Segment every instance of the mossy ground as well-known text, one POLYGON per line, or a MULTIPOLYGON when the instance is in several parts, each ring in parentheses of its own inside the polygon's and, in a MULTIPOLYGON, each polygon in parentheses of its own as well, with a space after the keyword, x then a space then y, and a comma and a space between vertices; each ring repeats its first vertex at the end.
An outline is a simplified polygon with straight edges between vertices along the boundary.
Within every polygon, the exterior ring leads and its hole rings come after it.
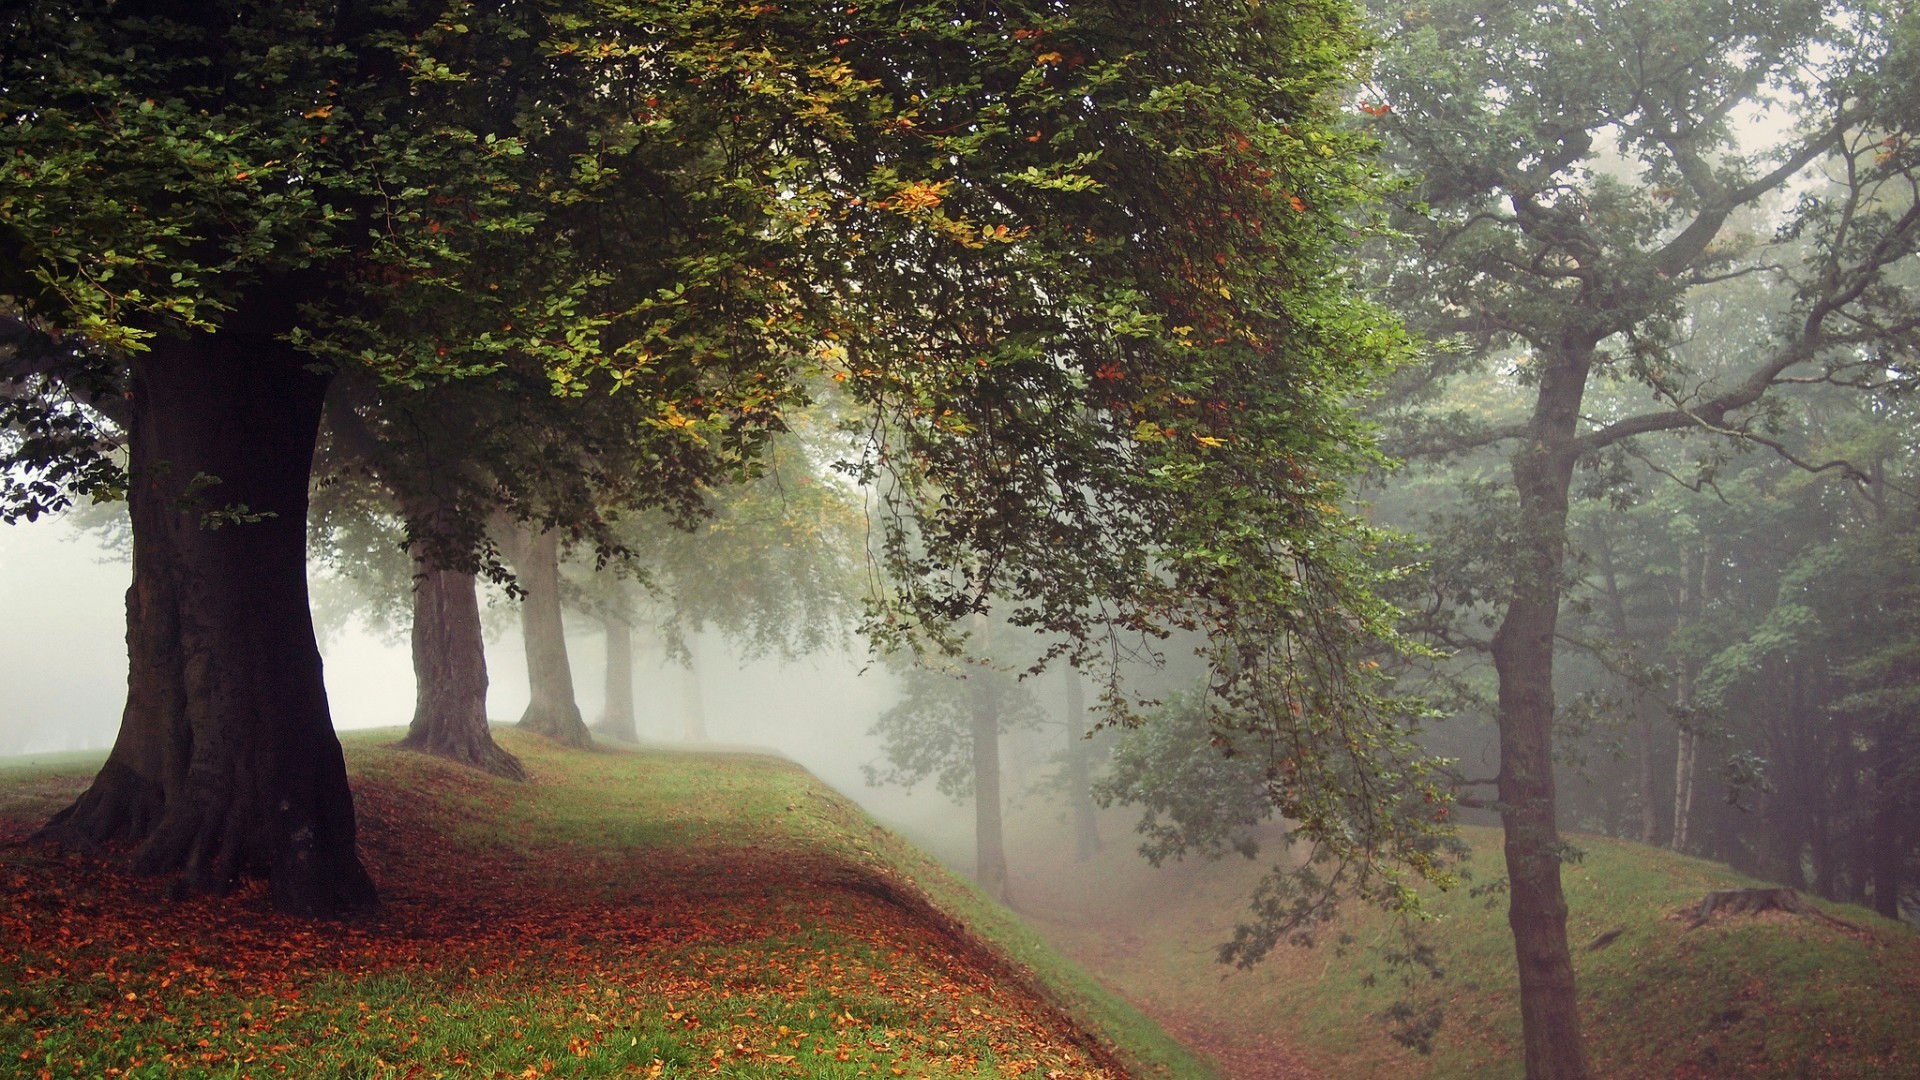
MULTIPOLYGON (((1228 939, 1265 864, 1237 858, 1151 869, 1134 854, 1124 814, 1103 821, 1111 841, 1097 859, 1078 868, 1052 854, 1054 829, 1030 829, 1012 851, 1015 865, 1027 867, 1027 911, 1064 950, 1175 1032, 1219 1057, 1235 1077, 1413 1078, 1496 1080, 1521 1077, 1514 966, 1502 892, 1471 896, 1471 884, 1501 878, 1499 834, 1486 828, 1462 830, 1475 849, 1469 885, 1429 898, 1434 920, 1422 927, 1444 976, 1405 981, 1382 957, 1403 944, 1394 923, 1374 911, 1351 909, 1310 948, 1284 947, 1252 971, 1215 964, 1212 947, 1228 939), (1403 1000, 1420 1016, 1438 1007, 1442 1022, 1429 1057, 1392 1039, 1386 1012, 1403 1000)), ((1596 1075, 1622 1080, 1682 1077, 1874 1078, 1920 1077, 1920 934, 1857 907, 1819 905, 1854 928, 1800 915, 1732 916, 1690 930, 1690 910, 1709 889, 1755 886, 1722 866, 1627 842, 1580 837, 1586 856, 1566 869, 1570 933, 1596 1075), (1600 949, 1587 946, 1614 929, 1620 933, 1600 949)))
POLYGON ((84 786, 92 770, 83 759, 0 769, 0 1075, 35 1077, 538 1077, 542 1076, 1013 1077, 1205 1076, 1205 1070, 1138 1015, 1092 986, 1008 917, 789 762, 752 755, 567 751, 508 729, 497 734, 531 769, 532 783, 514 784, 386 746, 394 733, 363 733, 347 739, 365 858, 384 891, 379 912, 326 924, 271 914, 257 885, 230 896, 165 900, 165 881, 127 877, 100 861, 18 842, 84 786))

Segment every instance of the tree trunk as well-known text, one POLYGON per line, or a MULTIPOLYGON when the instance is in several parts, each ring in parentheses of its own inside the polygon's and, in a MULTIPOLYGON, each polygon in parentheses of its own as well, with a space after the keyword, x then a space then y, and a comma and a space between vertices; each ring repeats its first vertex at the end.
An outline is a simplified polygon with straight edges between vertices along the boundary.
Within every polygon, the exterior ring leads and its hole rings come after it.
POLYGON ((981 682, 992 674, 983 669, 972 674, 969 690, 971 702, 971 735, 976 816, 976 880, 989 894, 1004 903, 1011 904, 1008 869, 1004 846, 999 739, 999 718, 992 709, 991 697, 981 682))
POLYGON ((701 682, 698 647, 695 639, 689 638, 686 642, 687 657, 682 673, 682 689, 683 737, 687 742, 705 742, 708 738, 701 682))
POLYGON ((354 809, 340 746, 332 728, 306 589, 306 515, 309 477, 327 379, 306 370, 307 359, 275 339, 284 326, 243 327, 238 316, 227 331, 162 340, 134 359, 129 444, 135 575, 128 596, 129 692, 119 737, 92 786, 43 830, 52 839, 81 843, 130 843, 136 872, 181 874, 176 891, 225 892, 243 875, 265 875, 274 906, 298 914, 327 914, 377 903, 375 888, 356 853, 354 809))
POLYGON ((624 616, 608 615, 602 618, 605 637, 605 701, 602 714, 593 726, 594 733, 630 743, 639 741, 635 713, 633 663, 633 628, 624 616))
MULTIPOLYGON (((1697 751, 1697 733, 1684 729, 1680 732, 1676 758, 1674 823, 1670 846, 1675 852, 1684 852, 1687 848, 1691 823, 1697 751)), ((1683 674, 1681 702, 1684 706, 1685 678, 1683 674)))
MULTIPOLYGON (((1650 846, 1657 843, 1658 817, 1655 793, 1655 723, 1650 700, 1639 671, 1629 671, 1628 685, 1637 743, 1637 783, 1640 842, 1650 846)), ((1602 527, 1598 533, 1604 587, 1608 602, 1611 630, 1630 661, 1638 661, 1638 650, 1632 646, 1623 599, 1620 592, 1610 538, 1602 527)))
POLYGON ((1498 721, 1501 755, 1498 783, 1509 885, 1509 923, 1514 935, 1518 967, 1527 1080, 1585 1080, 1589 1075, 1566 931, 1567 910, 1560 878, 1561 855, 1551 746, 1555 701, 1552 681, 1560 579, 1564 566, 1569 488, 1578 450, 1574 435, 1586 376, 1591 364, 1591 345, 1582 343, 1544 359, 1538 400, 1528 434, 1511 462, 1522 513, 1522 558, 1507 609, 1491 644, 1498 681, 1498 721))
MULTIPOLYGON (((1699 736, 1688 719, 1683 720, 1676 752, 1674 820, 1670 847, 1675 851, 1685 851, 1689 842, 1696 777, 1699 736)), ((1709 551, 1703 544, 1697 574, 1692 563, 1692 553, 1687 553, 1688 565, 1684 567, 1680 612, 1681 622, 1675 633, 1703 613, 1709 551)), ((1685 718, 1692 704, 1692 672, 1687 661, 1682 658, 1676 676, 1676 710, 1685 718)))
MULTIPOLYGON (((1869 841, 1874 911, 1896 921, 1901 918, 1901 892, 1903 885, 1903 868, 1907 858, 1911 833, 1910 810, 1902 796, 1900 774, 1905 770, 1906 762, 1901 754, 1888 755, 1882 748, 1883 758, 1875 769, 1878 806, 1874 815, 1874 825, 1869 841)), ((1895 741, 1883 738, 1879 744, 1884 748, 1895 741)))
POLYGON ((558 535, 547 529, 531 536, 516 536, 515 571, 520 587, 525 590, 521 609, 523 638, 528 668, 530 701, 519 722, 521 727, 579 749, 592 746, 592 738, 576 702, 566 645, 559 587, 558 535))
POLYGON ((1878 813, 1872 842, 1874 854, 1873 877, 1873 906, 1875 911, 1890 919, 1899 920, 1902 916, 1901 906, 1902 872, 1908 846, 1903 842, 1902 815, 1897 804, 1889 803, 1878 813))
POLYGON ((1085 729, 1086 703, 1080 671, 1069 664, 1061 667, 1067 680, 1066 701, 1067 758, 1066 763, 1067 781, 1074 824, 1077 860, 1086 861, 1097 853, 1101 845, 1091 793, 1091 746, 1085 729))
POLYGON ((488 680, 475 574, 431 568, 420 545, 416 545, 411 644, 417 691, 415 713, 401 747, 440 756, 509 779, 526 780, 526 772, 519 759, 493 742, 486 714, 488 680))

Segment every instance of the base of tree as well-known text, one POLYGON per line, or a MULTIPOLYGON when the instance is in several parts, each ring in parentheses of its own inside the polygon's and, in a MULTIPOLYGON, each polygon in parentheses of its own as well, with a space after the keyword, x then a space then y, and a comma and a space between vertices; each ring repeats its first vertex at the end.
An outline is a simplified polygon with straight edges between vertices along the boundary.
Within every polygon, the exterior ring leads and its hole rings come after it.
POLYGON ((1852 930, 1853 924, 1825 913, 1802 898, 1793 888, 1767 888, 1717 890, 1708 892, 1697 906, 1689 929, 1700 928, 1718 915, 1758 914, 1771 911, 1816 918, 1852 930))
POLYGON ((585 749, 593 747, 592 736, 577 707, 572 705, 546 706, 530 705, 519 721, 520 728, 559 742, 571 748, 585 749))
POLYGON ((612 716, 602 716, 591 725, 590 732, 594 736, 636 744, 639 740, 636 721, 630 714, 624 717, 612 716))
POLYGON ((413 732, 393 745, 398 748, 438 757, 506 779, 525 782, 528 778, 525 767, 517 757, 494 742, 483 730, 478 736, 465 731, 441 732, 434 735, 413 732))
POLYGON ((268 866, 254 861, 252 837, 260 815, 229 805, 223 815, 181 805, 168 806, 161 785, 110 759, 87 791, 35 833, 33 839, 63 849, 98 855, 131 845, 122 862, 127 871, 144 875, 179 873, 169 891, 176 900, 194 894, 226 895, 235 890, 242 876, 257 875, 269 879, 269 899, 278 911, 312 917, 329 917, 378 906, 378 892, 354 850, 330 853, 298 835, 268 866))

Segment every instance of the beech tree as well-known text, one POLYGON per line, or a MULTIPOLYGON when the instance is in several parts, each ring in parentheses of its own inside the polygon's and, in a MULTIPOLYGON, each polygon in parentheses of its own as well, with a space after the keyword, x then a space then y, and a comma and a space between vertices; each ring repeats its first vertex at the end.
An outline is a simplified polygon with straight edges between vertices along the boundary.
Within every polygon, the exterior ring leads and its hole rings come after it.
POLYGON ((1509 911, 1518 956, 1527 1076, 1539 1080, 1589 1076, 1566 937, 1553 764, 1555 639, 1567 567, 1569 495, 1577 470, 1660 432, 1696 431, 1797 454, 1766 430, 1768 394, 1788 382, 1874 383, 1908 365, 1920 326, 1910 269, 1919 226, 1915 21, 1877 3, 1755 5, 1692 0, 1677 4, 1430 4, 1389 11, 1373 99, 1362 104, 1416 180, 1412 210, 1402 221, 1413 250, 1391 263, 1389 292, 1420 328, 1464 343, 1404 390, 1403 404, 1461 368, 1503 359, 1528 396, 1527 415, 1511 422, 1406 410, 1396 450, 1447 454, 1495 444, 1510 449, 1511 528, 1497 543, 1511 552, 1490 647, 1498 678, 1498 808, 1505 826, 1509 911), (1786 300, 1778 317, 1722 349, 1746 361, 1733 372, 1690 369, 1673 347, 1688 333, 1690 297, 1727 276, 1752 276, 1786 300), (1638 384, 1653 399, 1600 412, 1588 388, 1598 380, 1638 384), (1739 121, 1761 110, 1782 121, 1762 145, 1739 121))
POLYGON ((1106 3, 723 8, 681 3, 397 4, 42 0, 8 9, 0 73, 0 292, 57 347, 11 357, 9 467, 29 477, 8 490, 23 514, 123 481, 133 509, 136 579, 128 607, 134 678, 120 740, 93 787, 49 828, 72 839, 134 844, 134 864, 212 890, 261 872, 281 907, 318 912, 374 900, 354 850, 351 803, 321 690, 301 558, 309 466, 329 378, 352 369, 410 389, 532 363, 561 395, 631 394, 643 423, 743 465, 758 456, 813 377, 838 380, 868 431, 850 474, 891 492, 874 556, 897 586, 868 619, 882 640, 934 637, 989 603, 1097 663, 1184 629, 1203 637, 1214 711, 1281 732, 1272 790, 1284 813, 1373 875, 1377 894, 1405 900, 1404 869, 1432 870, 1401 814, 1372 813, 1380 800, 1419 799, 1424 775, 1355 650, 1390 633, 1391 613, 1369 592, 1368 532, 1339 510, 1342 476, 1375 457, 1348 403, 1405 351, 1401 336, 1355 296, 1333 258, 1376 180, 1363 139, 1338 125, 1333 91, 1353 74, 1363 34, 1344 4, 1106 3), (128 466, 116 478, 106 430, 85 402, 126 403, 128 466))

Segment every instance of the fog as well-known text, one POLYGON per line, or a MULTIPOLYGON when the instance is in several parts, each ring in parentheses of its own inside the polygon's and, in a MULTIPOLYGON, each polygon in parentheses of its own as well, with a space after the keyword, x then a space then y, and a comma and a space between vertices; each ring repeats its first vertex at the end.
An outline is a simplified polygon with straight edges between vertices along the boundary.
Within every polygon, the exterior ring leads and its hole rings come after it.
MULTIPOLYGON (((131 570, 126 558, 62 517, 0 529, 0 608, 10 617, 0 622, 0 757, 106 749, 117 731, 126 685, 124 594, 131 570)), ((713 746, 767 749, 793 758, 840 790, 882 807, 900 802, 900 793, 875 791, 865 784, 860 767, 876 753, 866 729, 895 696, 889 677, 860 654, 832 652, 787 663, 764 661, 743 665, 730 654, 724 641, 709 636, 698 642, 700 690, 708 739, 713 746)), ((354 625, 326 637, 322 647, 334 727, 343 730, 405 726, 413 713, 414 681, 407 644, 354 625)), ((655 652, 642 649, 634 657, 638 731, 648 741, 678 742, 684 729, 687 673, 655 652)), ((508 625, 489 637, 489 713, 497 722, 514 720, 529 698, 522 647, 517 630, 508 625)), ((578 703, 590 720, 603 708, 604 643, 598 632, 568 633, 578 703)))

